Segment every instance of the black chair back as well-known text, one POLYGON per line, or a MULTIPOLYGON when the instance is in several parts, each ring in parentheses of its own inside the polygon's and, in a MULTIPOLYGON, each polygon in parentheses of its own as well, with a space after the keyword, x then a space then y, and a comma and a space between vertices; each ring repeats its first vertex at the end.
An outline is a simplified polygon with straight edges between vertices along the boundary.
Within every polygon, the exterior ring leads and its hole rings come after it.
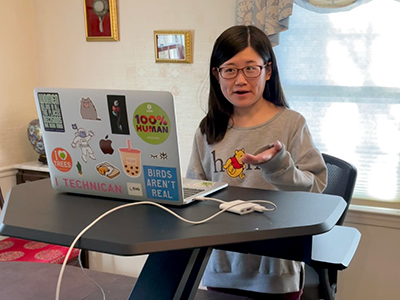
MULTIPOLYGON (((347 206, 337 224, 342 225, 347 214, 355 186, 357 174, 357 169, 352 164, 333 156, 323 153, 322 155, 327 167, 327 185, 323 193, 327 194, 340 196, 347 202, 347 206)), ((304 291, 302 299, 307 300, 334 300, 337 288, 337 270, 332 270, 321 268, 314 268, 306 265, 306 277, 304 291)))
POLYGON ((343 214, 337 223, 338 225, 342 225, 346 216, 347 212, 353 193, 355 186, 357 174, 357 169, 351 164, 345 161, 330 155, 326 154, 322 154, 328 171, 327 185, 323 193, 328 194, 341 196, 347 203, 347 207, 343 214))

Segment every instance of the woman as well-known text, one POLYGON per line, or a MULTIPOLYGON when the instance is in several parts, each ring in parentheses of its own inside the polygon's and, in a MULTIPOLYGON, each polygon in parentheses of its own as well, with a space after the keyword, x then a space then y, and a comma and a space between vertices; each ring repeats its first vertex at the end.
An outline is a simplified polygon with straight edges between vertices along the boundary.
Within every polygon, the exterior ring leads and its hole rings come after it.
MULTIPOLYGON (((210 88, 207 114, 201 122, 194 139, 193 149, 186 176, 192 178, 227 182, 231 185, 272 190, 322 192, 326 184, 326 167, 320 153, 315 147, 303 116, 288 108, 280 82, 276 60, 268 37, 260 30, 252 26, 235 26, 226 30, 217 38, 212 51, 210 66, 210 88)), ((300 299, 302 292, 304 273, 304 263, 227 251, 213 250, 203 278, 203 284, 211 289, 234 294, 247 296, 253 299, 300 299)))

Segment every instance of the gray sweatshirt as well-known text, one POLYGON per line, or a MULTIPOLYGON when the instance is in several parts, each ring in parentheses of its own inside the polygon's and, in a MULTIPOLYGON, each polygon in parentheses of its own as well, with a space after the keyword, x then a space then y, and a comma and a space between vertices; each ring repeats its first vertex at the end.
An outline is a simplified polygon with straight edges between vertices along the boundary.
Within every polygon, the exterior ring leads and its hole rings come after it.
MULTIPOLYGON (((288 109, 283 109, 274 118, 263 124, 252 127, 240 128, 234 126, 228 129, 223 140, 211 145, 207 144, 206 138, 198 129, 195 135, 192 152, 186 176, 192 178, 226 182, 230 185, 271 190, 294 191, 304 191, 321 193, 325 187, 327 174, 324 162, 320 153, 315 147, 304 117, 295 111, 288 109), (257 166, 253 166, 240 163, 240 157, 245 153, 253 154, 278 139, 284 145, 283 149, 269 161, 257 166)), ((244 254, 219 250, 213 250, 203 278, 203 285, 211 287, 232 288, 264 293, 284 293, 295 292, 302 288, 304 269, 304 264, 299 262, 248 254, 244 254)))

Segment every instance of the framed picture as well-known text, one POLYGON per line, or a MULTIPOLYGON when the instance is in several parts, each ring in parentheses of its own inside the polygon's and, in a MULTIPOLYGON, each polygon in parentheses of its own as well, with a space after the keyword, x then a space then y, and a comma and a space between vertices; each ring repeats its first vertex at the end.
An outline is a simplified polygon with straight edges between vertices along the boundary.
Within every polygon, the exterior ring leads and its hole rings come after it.
POLYGON ((119 41, 118 33, 117 14, 116 0, 84 0, 85 27, 86 33, 86 41, 119 41))
POLYGON ((192 63, 193 59, 192 54, 192 35, 190 31, 186 30, 180 30, 176 31, 154 31, 155 54, 155 58, 156 62, 173 63, 192 63))

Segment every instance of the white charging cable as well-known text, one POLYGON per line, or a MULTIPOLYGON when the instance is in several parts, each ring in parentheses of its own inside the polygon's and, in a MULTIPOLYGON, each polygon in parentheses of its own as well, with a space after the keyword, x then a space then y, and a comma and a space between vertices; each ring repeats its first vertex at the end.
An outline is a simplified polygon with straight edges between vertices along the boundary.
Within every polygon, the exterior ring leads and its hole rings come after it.
POLYGON ((89 276, 85 270, 84 266, 83 268, 81 257, 82 253, 82 249, 81 248, 79 252, 78 259, 79 265, 81 269, 85 276, 95 284, 100 290, 102 294, 104 300, 106 299, 106 296, 103 288, 97 283, 95 279, 89 276))
POLYGON ((148 201, 143 201, 124 204, 116 207, 107 211, 98 217, 80 232, 76 237, 70 246, 68 251, 64 259, 59 275, 57 283, 56 291, 56 295, 55 299, 59 300, 60 296, 60 291, 62 279, 66 266, 68 259, 76 244, 83 234, 92 227, 103 218, 108 215, 118 210, 129 207, 139 205, 152 205, 162 209, 166 211, 176 217, 180 220, 190 224, 197 225, 207 222, 210 220, 227 211, 236 212, 231 210, 236 206, 242 205, 245 203, 251 203, 255 205, 254 203, 267 203, 273 206, 273 208, 266 208, 260 205, 256 205, 264 208, 264 211, 271 211, 277 208, 273 202, 265 200, 252 200, 246 201, 238 200, 230 202, 226 202, 220 199, 203 197, 200 197, 195 200, 204 201, 215 201, 221 203, 220 208, 222 209, 214 214, 209 217, 199 221, 193 221, 186 219, 169 209, 160 204, 154 202, 148 201), (222 208, 221 205, 223 204, 227 204, 222 208))

